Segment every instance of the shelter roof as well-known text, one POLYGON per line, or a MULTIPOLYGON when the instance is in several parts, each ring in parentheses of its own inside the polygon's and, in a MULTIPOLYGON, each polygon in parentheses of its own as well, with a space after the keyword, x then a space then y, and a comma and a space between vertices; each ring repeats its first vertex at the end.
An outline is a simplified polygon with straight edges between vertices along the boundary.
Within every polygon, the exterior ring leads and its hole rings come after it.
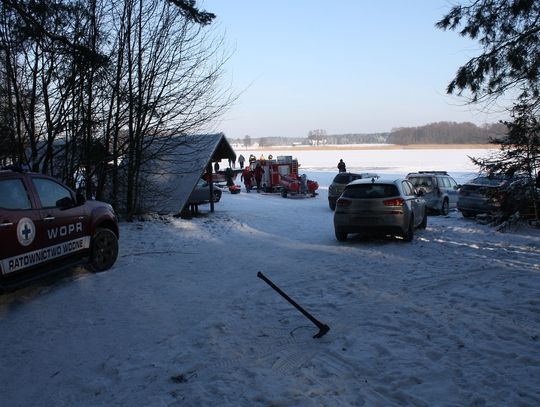
POLYGON ((153 142, 147 153, 150 158, 142 168, 142 185, 141 206, 144 210, 148 210, 160 213, 171 213, 176 214, 180 212, 187 202, 200 177, 204 174, 209 163, 226 159, 236 160, 236 154, 222 132, 217 134, 191 135, 179 136, 153 142))

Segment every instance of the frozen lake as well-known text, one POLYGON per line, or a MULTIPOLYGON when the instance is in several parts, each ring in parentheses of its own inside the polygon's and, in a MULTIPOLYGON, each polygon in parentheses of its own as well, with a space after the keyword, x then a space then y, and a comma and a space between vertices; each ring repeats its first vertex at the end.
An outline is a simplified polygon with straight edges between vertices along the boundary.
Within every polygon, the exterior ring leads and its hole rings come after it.
MULTIPOLYGON (((267 158, 270 153, 273 157, 291 155, 299 160, 301 173, 305 172, 309 178, 317 181, 322 189, 326 189, 337 171, 336 167, 339 159, 343 159, 347 166, 347 171, 358 172, 373 172, 383 175, 404 177, 410 172, 432 170, 447 171, 459 183, 463 183, 474 177, 478 170, 473 164, 469 157, 487 157, 492 149, 408 149, 354 150, 289 150, 285 151, 271 150, 246 150, 240 149, 236 150, 238 157, 241 153, 246 159, 252 154, 258 158, 262 155, 267 158)), ((222 168, 226 168, 226 162, 222 162, 222 168)))

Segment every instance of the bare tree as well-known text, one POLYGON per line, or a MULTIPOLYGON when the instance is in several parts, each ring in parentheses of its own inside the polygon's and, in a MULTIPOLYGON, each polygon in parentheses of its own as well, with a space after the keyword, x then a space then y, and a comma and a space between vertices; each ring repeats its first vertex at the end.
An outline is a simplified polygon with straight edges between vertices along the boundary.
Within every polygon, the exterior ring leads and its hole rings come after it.
MULTIPOLYGON (((150 1, 124 0, 122 8, 111 11, 119 13, 111 21, 123 21, 110 53, 115 53, 114 81, 110 94, 114 95, 115 103, 109 103, 106 121, 105 145, 108 140, 117 138, 114 157, 122 156, 125 167, 125 211, 130 214, 136 212, 141 190, 141 168, 149 161, 158 159, 167 152, 162 149, 174 147, 171 143, 163 142, 166 138, 182 142, 177 136, 201 131, 211 121, 217 117, 230 105, 232 98, 227 89, 222 88, 219 81, 228 57, 223 48, 223 38, 216 36, 213 30, 187 19, 181 10, 166 2, 156 0, 150 1)), ((113 195, 118 196, 118 188, 113 195)))
POLYGON ((87 196, 110 197, 116 206, 131 214, 137 210, 143 178, 141 170, 148 161, 160 159, 173 144, 163 140, 183 141, 178 136, 201 131, 230 105, 232 97, 220 81, 228 55, 221 37, 209 25, 215 16, 196 7, 194 0, 83 0, 72 2, 41 0, 26 3, 3 0, 0 18, 0 113, 4 119, 4 128, 0 131, 2 150, 0 160, 26 162, 35 170, 56 175, 73 186, 83 177, 87 196))

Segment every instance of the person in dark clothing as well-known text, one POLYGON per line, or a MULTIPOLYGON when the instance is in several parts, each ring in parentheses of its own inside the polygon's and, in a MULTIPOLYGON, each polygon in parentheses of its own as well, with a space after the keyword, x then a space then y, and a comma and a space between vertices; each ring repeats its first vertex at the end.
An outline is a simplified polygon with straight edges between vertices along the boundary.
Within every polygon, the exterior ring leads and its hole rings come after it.
POLYGON ((234 173, 231 167, 227 167, 224 173, 226 180, 226 185, 229 187, 234 185, 233 179, 234 173))
POLYGON ((337 166, 339 172, 346 172, 346 165, 342 159, 341 158, 337 166))
POLYGON ((238 158, 239 165, 241 169, 245 167, 244 166, 245 159, 243 155, 240 155, 238 158))
POLYGON ((265 172, 261 165, 258 163, 254 171, 254 174, 257 187, 257 192, 260 192, 262 177, 262 176, 264 173, 265 172))
POLYGON ((241 177, 241 181, 243 181, 247 192, 249 193, 252 187, 252 180, 253 176, 249 166, 246 166, 242 173, 241 177))
POLYGON ((215 162, 214 167, 214 171, 217 173, 219 171, 220 167, 218 162, 215 162))

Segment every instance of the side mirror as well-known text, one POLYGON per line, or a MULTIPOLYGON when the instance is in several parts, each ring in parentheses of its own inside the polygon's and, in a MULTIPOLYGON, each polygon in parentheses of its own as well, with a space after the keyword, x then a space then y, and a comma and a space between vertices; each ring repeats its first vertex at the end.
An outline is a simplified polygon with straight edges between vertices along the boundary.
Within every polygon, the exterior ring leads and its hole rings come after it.
POLYGON ((86 200, 85 196, 81 193, 79 191, 76 195, 76 202, 78 206, 79 206, 83 205, 86 201, 86 200))
POLYGON ((71 208, 75 206, 72 198, 70 197, 65 197, 56 201, 56 206, 62 210, 71 208))

